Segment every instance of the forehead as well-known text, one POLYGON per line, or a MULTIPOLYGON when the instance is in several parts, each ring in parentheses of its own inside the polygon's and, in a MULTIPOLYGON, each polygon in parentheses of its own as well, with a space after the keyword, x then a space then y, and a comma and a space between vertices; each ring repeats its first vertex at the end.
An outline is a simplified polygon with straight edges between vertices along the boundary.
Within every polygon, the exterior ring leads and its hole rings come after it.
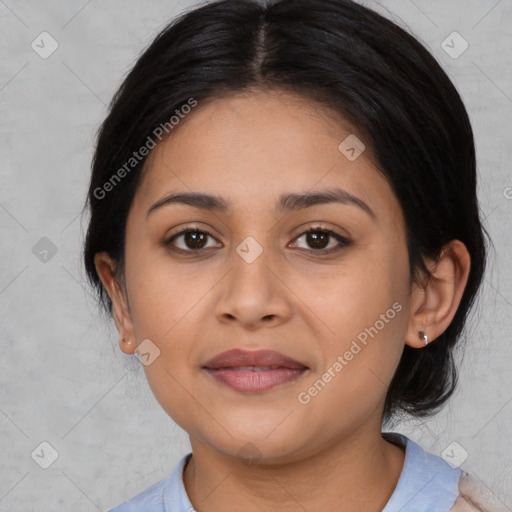
POLYGON ((137 202, 145 206, 172 191, 188 192, 195 191, 208 192, 225 197, 232 207, 274 203, 283 193, 312 191, 330 187, 341 187, 379 208, 394 208, 398 206, 387 182, 372 162, 368 146, 356 160, 350 161, 339 149, 339 144, 349 136, 361 137, 339 115, 311 101, 287 92, 253 91, 233 94, 201 103, 176 126, 168 137, 153 150, 147 160, 137 195, 137 202))

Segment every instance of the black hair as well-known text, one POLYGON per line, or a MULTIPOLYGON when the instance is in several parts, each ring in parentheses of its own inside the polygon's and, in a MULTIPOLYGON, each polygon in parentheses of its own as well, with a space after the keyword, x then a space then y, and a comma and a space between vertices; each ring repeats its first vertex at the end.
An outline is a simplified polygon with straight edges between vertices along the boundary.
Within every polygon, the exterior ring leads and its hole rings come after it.
POLYGON ((94 255, 105 250, 117 263, 116 274, 123 278, 126 219, 147 157, 133 162, 133 152, 144 146, 155 134, 155 127, 163 126, 172 134, 169 119, 192 101, 202 102, 253 88, 294 92, 335 112, 357 129, 374 158, 375 163, 396 194, 405 218, 411 282, 419 275, 431 276, 423 258, 438 259, 446 243, 457 238, 465 244, 471 259, 470 274, 458 309, 448 329, 426 347, 417 350, 406 345, 387 393, 383 416, 384 422, 400 411, 420 417, 434 413, 449 399, 457 384, 457 374, 453 352, 461 335, 484 274, 487 248, 477 200, 475 150, 471 125, 460 95, 438 63, 420 42, 402 28, 372 10, 350 0, 223 0, 206 3, 180 15, 164 28, 141 55, 112 99, 108 114, 98 132, 89 191, 85 205, 91 213, 83 254, 88 279, 96 290, 104 313, 112 314, 112 304, 95 270, 94 255))

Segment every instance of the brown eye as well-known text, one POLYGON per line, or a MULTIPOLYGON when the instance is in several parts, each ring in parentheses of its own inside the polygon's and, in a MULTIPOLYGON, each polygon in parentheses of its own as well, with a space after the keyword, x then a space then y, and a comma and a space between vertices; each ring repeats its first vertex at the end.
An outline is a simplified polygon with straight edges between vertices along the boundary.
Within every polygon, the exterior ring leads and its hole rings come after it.
POLYGON ((307 244, 311 247, 315 249, 325 249, 329 241, 330 235, 324 232, 316 231, 318 232, 313 232, 305 234, 307 244))
POLYGON ((172 245, 177 250, 187 252, 198 252, 206 248, 208 238, 214 238, 210 232, 194 228, 185 228, 179 233, 174 235, 164 243, 167 246, 172 245), (181 239, 181 247, 176 245, 175 241, 181 239))
POLYGON ((298 240, 304 237, 306 244, 310 247, 305 249, 315 252, 324 253, 330 253, 341 249, 346 246, 350 245, 350 241, 332 230, 317 228, 319 227, 314 227, 309 229, 298 237, 295 239, 298 240), (329 243, 334 239, 334 244, 329 247, 329 243))

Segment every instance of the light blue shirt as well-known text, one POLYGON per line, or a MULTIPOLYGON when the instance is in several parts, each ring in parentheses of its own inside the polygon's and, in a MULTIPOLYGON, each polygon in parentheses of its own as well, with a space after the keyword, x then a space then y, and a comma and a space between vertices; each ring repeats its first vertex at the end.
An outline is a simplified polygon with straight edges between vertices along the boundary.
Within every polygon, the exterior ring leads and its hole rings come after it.
MULTIPOLYGON (((382 512, 448 512, 453 505, 458 495, 458 480, 465 472, 458 468, 454 468, 440 457, 424 450, 416 443, 401 433, 385 432, 381 435, 389 440, 405 446, 406 450, 403 468, 396 487, 382 512)), ((183 482, 182 476, 183 468, 193 454, 189 453, 181 459, 171 474, 166 478, 154 484, 141 493, 113 508, 108 512, 191 512, 195 511, 187 495, 183 482)))

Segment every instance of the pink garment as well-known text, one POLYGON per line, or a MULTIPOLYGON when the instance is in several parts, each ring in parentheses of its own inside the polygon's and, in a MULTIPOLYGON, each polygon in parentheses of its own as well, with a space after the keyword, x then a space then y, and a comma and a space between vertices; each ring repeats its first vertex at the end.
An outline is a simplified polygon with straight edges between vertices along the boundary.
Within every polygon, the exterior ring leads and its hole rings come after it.
POLYGON ((459 480, 458 488, 459 495, 453 506, 449 512, 510 512, 511 508, 506 505, 477 478, 469 474, 465 474, 459 480))

